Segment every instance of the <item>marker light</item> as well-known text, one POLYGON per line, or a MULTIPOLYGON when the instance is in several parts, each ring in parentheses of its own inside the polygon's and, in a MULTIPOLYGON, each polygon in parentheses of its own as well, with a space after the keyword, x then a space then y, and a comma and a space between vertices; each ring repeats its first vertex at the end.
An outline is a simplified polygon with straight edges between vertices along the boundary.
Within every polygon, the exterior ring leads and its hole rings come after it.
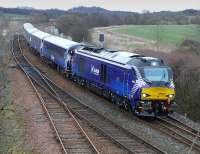
POLYGON ((153 61, 152 63, 151 61, 151 65, 154 66, 158 66, 158 62, 153 61))
POLYGON ((143 97, 147 97, 147 94, 143 93, 142 96, 143 97))
POLYGON ((168 96, 169 98, 173 98, 175 96, 173 94, 169 94, 168 96))

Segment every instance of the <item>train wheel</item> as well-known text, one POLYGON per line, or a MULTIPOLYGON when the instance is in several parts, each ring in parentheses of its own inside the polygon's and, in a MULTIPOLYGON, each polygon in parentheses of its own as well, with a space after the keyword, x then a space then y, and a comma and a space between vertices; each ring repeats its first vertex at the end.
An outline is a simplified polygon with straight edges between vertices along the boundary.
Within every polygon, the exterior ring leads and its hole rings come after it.
POLYGON ((131 106, 129 102, 125 99, 123 101, 123 106, 126 111, 131 111, 131 106))
POLYGON ((115 94, 111 93, 111 101, 114 105, 116 103, 116 99, 115 96, 116 98, 115 94))
POLYGON ((120 97, 116 96, 116 101, 115 101, 118 107, 121 108, 122 108, 123 104, 122 105, 122 101, 120 97))
POLYGON ((58 64, 57 66, 57 70, 60 74, 60 68, 58 64))
POLYGON ((72 77, 71 73, 67 72, 65 74, 67 75, 65 75, 67 79, 72 79, 72 77))
POLYGON ((104 89, 103 91, 102 89, 102 96, 106 98, 107 99, 109 99, 109 92, 108 91, 104 89))

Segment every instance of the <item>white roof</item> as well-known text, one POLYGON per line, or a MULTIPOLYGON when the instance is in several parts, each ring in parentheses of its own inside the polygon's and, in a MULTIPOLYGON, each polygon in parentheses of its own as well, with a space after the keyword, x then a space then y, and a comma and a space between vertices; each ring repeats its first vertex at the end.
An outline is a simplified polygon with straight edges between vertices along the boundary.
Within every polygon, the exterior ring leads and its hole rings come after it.
POLYGON ((50 36, 44 39, 44 40, 48 42, 56 45, 63 48, 69 48, 76 45, 80 45, 80 43, 65 39, 60 37, 54 36, 50 36))
POLYGON ((30 28, 34 28, 34 26, 33 25, 29 23, 24 23, 26 24, 23 24, 24 29, 30 28))
POLYGON ((51 35, 47 33, 41 31, 34 27, 33 25, 29 23, 26 23, 23 25, 25 30, 30 34, 32 34, 34 36, 39 37, 37 38, 43 39, 48 42, 56 45, 63 48, 67 49, 71 47, 76 45, 80 45, 81 44, 70 40, 69 40, 59 37, 51 35))
POLYGON ((124 64, 124 65, 121 63, 116 63, 116 61, 111 61, 108 59, 103 59, 100 57, 93 56, 89 54, 86 54, 81 52, 77 52, 77 54, 92 58, 98 60, 100 60, 106 62, 110 64, 115 64, 113 65, 118 66, 124 68, 129 69, 132 67, 129 65, 124 64))
POLYGON ((107 60, 112 61, 123 64, 127 64, 127 62, 131 60, 134 56, 140 56, 140 54, 133 53, 129 52, 124 52, 116 51, 114 52, 107 50, 104 49, 99 52, 92 52, 88 50, 84 50, 84 47, 81 49, 77 51, 80 52, 84 53, 88 55, 94 56, 100 58, 106 59, 107 60))
POLYGON ((38 31, 38 29, 36 28, 27 28, 26 31, 30 34, 31 34, 38 31))
POLYGON ((158 58, 152 57, 143 57, 143 59, 150 60, 158 60, 158 58))
POLYGON ((31 35, 35 36, 40 39, 44 39, 46 37, 50 36, 50 34, 43 32, 39 30, 35 32, 31 35))
POLYGON ((26 23, 23 25, 25 30, 26 31, 30 34, 34 32, 39 31, 38 29, 33 26, 33 25, 29 23, 26 23))

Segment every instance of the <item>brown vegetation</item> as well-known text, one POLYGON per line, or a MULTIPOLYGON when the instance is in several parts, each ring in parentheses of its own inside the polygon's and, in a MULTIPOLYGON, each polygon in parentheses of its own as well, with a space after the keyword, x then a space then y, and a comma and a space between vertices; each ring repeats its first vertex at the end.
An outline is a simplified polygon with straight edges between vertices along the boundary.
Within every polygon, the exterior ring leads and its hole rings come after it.
POLYGON ((34 24, 38 24, 45 23, 49 21, 49 16, 45 13, 35 13, 37 12, 33 13, 30 15, 30 22, 34 24))
POLYGON ((79 16, 71 14, 72 15, 68 14, 58 19, 56 23, 56 26, 59 30, 61 32, 68 36, 71 36, 74 41, 76 41, 80 42, 88 39, 89 34, 88 30, 88 26, 85 20, 79 16))
POLYGON ((181 44, 178 50, 178 51, 186 53, 188 52, 192 52, 198 55, 200 55, 200 42, 198 41, 192 40, 186 39, 188 40, 184 40, 181 44))

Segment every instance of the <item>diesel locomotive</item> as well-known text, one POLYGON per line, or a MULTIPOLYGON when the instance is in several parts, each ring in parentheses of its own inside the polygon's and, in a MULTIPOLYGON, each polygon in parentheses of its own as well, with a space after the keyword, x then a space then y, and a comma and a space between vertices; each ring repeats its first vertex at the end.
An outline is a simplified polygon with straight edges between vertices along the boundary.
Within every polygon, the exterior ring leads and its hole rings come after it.
POLYGON ((171 68, 161 59, 128 52, 124 52, 101 48, 72 41, 45 33, 39 30, 27 22, 24 26, 24 35, 29 46, 36 54, 47 62, 57 67, 57 70, 69 78, 81 85, 101 95, 120 107, 130 111, 139 116, 157 116, 170 114, 173 110, 175 102, 175 88, 173 80, 173 74, 171 68))

